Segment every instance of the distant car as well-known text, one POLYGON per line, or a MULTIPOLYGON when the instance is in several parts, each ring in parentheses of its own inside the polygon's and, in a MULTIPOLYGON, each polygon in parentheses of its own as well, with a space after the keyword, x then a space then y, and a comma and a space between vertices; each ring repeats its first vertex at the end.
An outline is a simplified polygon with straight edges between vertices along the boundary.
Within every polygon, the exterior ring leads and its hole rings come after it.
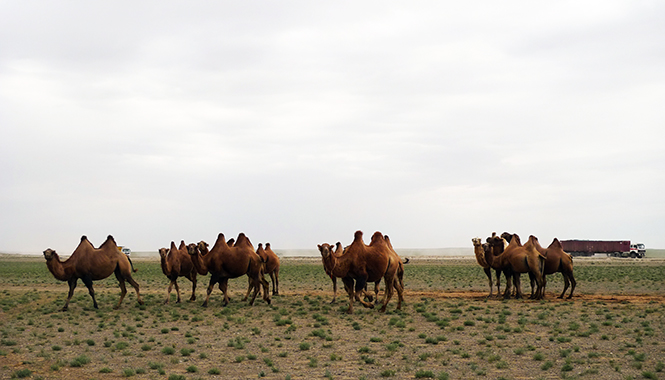
POLYGON ((131 250, 127 247, 118 247, 120 251, 128 256, 132 255, 131 254, 131 250))

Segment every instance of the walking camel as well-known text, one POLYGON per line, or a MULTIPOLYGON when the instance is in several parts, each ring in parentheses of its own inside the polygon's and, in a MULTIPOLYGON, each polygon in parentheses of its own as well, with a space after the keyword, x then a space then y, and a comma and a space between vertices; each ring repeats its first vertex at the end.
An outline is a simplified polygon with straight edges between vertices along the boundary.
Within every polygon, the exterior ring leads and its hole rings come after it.
POLYGON ((176 303, 181 303, 181 296, 179 287, 177 281, 177 277, 184 277, 188 279, 192 282, 192 294, 189 301, 196 301, 197 273, 184 241, 181 240, 180 246, 176 249, 175 243, 172 241, 169 249, 163 248, 159 250, 161 266, 163 273, 170 281, 167 291, 167 297, 164 303, 168 304, 170 300, 170 295, 173 287, 175 286, 177 297, 176 303))
POLYGON ((83 281, 92 298, 94 307, 98 308, 92 281, 102 280, 114 273, 119 282, 121 293, 120 298, 114 309, 119 308, 127 292, 125 282, 129 282, 135 289, 138 303, 143 305, 139 290, 139 284, 131 277, 132 267, 127 256, 119 251, 116 242, 110 234, 106 240, 99 248, 95 248, 89 241, 86 236, 82 236, 78 246, 66 261, 61 261, 56 251, 49 248, 43 252, 48 269, 56 279, 68 282, 69 290, 68 296, 62 311, 66 311, 79 279, 83 281))

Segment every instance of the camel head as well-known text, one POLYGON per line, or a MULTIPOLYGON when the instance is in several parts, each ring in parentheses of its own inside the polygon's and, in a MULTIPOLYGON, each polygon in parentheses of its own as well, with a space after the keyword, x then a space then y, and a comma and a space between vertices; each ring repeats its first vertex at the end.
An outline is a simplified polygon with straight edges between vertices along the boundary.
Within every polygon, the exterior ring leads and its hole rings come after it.
POLYGON ((481 240, 482 239, 475 237, 477 238, 472 238, 472 242, 474 247, 477 247, 482 245, 481 240))
POLYGON ((165 258, 166 258, 168 250, 167 248, 160 248, 159 251, 160 257, 165 258))
MULTIPOLYGON (((195 247, 200 251, 201 255, 205 255, 210 251, 208 250, 209 244, 204 241, 200 241, 195 247)), ((194 245, 193 243, 189 245, 194 245)))
POLYGON ((331 256, 332 252, 332 245, 331 247, 328 243, 324 243, 322 244, 317 246, 323 258, 327 258, 331 256))
MULTIPOLYGON (((187 245, 187 250, 189 255, 197 255, 198 249, 198 245, 194 243, 190 243, 192 244, 187 245)), ((161 251, 160 249, 160 253, 161 255, 161 251)))
POLYGON ((57 255, 56 251, 49 248, 44 251, 43 252, 44 256, 47 261, 49 261, 57 257, 57 255))

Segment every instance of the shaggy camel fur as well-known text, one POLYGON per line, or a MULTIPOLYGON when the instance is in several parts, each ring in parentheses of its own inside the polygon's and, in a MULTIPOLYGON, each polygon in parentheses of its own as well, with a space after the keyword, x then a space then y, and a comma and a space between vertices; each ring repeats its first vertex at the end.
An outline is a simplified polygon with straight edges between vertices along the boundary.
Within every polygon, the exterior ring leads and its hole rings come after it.
MULTIPOLYGON (((543 285, 543 277, 542 272, 545 258, 538 252, 531 242, 527 242, 523 247, 518 236, 515 233, 510 243, 506 245, 506 240, 498 236, 494 236, 488 240, 492 248, 485 256, 486 261, 492 268, 503 271, 507 282, 504 298, 510 298, 511 292, 511 277, 521 273, 533 273, 538 289, 536 292, 536 299, 540 299, 541 289, 543 285), (502 249, 504 250, 499 255, 498 252, 502 249)), ((522 298, 522 292, 518 282, 516 284, 517 291, 516 298, 522 298)))
POLYGON ((280 262, 279 258, 271 248, 270 243, 266 243, 264 250, 261 243, 259 243, 258 248, 256 252, 261 258, 264 263, 265 268, 264 272, 270 276, 272 284, 272 295, 274 296, 279 295, 279 276, 280 262))
POLYGON ((171 241, 170 249, 162 248, 159 251, 162 270, 165 275, 170 281, 167 291, 167 297, 164 303, 168 304, 170 300, 170 294, 174 285, 177 293, 177 298, 176 303, 181 303, 181 296, 177 280, 178 277, 184 277, 188 279, 192 282, 192 294, 189 301, 196 301, 197 273, 184 241, 181 241, 180 245, 177 249, 173 241, 171 241))
POLYGON ((251 243, 244 233, 240 233, 233 246, 228 245, 223 234, 220 233, 212 249, 207 253, 207 243, 189 244, 188 250, 198 274, 205 275, 210 272, 211 276, 203 306, 206 307, 215 284, 219 282, 219 288, 224 294, 223 306, 227 305, 230 300, 227 290, 229 278, 236 278, 246 274, 250 280, 254 291, 250 302, 252 306, 261 286, 264 292, 263 299, 270 305, 268 284, 263 275, 263 263, 260 258, 255 252, 251 243))
POLYGON ((537 238, 533 236, 530 236, 530 240, 534 239, 532 243, 538 251, 545 257, 545 261, 543 275, 543 284, 542 293, 544 298, 544 293, 547 281, 546 280, 546 275, 555 274, 553 273, 561 272, 564 280, 564 288, 562 293, 557 298, 563 298, 569 286, 572 285, 568 299, 572 298, 574 290, 576 286, 576 281, 573 274, 573 257, 564 251, 561 244, 556 237, 546 249, 541 246, 537 238))
MULTIPOLYGON (((485 255, 491 252, 491 249, 489 243, 484 243, 483 245, 481 238, 472 238, 472 242, 474 247, 474 253, 476 257, 478 263, 483 269, 488 279, 490 291, 488 297, 492 297, 493 295, 492 269, 485 259, 485 255)), ((500 270, 496 270, 496 278, 497 294, 500 294, 500 270)))
POLYGON ((125 282, 129 282, 136 291, 138 303, 143 304, 139 291, 139 285, 131 276, 131 267, 128 257, 119 251, 116 243, 110 234, 104 243, 97 249, 90 243, 86 236, 82 236, 78 246, 67 260, 62 262, 55 250, 48 248, 43 253, 49 270, 59 281, 67 281, 69 286, 68 296, 62 311, 66 311, 75 289, 79 278, 84 282, 93 300, 94 307, 98 308, 93 287, 93 281, 104 279, 114 273, 119 282, 121 293, 120 298, 114 309, 119 308, 127 292, 125 282))
POLYGON ((331 255, 332 250, 319 248, 323 255, 329 254, 335 276, 342 278, 349 296, 349 307, 346 313, 353 313, 353 304, 354 298, 364 306, 373 309, 373 304, 366 302, 360 298, 367 283, 379 281, 382 277, 385 282, 385 293, 380 311, 385 312, 387 304, 392 296, 396 281, 399 300, 396 308, 400 310, 403 299, 403 286, 399 284, 398 273, 401 260, 394 251, 381 233, 377 231, 372 237, 371 245, 365 245, 362 239, 363 233, 358 230, 354 236, 354 241, 341 256, 331 255))

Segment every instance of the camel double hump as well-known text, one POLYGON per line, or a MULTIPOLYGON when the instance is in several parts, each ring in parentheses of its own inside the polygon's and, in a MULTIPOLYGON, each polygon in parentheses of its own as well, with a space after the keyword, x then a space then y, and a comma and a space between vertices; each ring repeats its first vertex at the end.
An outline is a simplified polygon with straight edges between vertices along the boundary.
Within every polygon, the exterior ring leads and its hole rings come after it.
POLYGON ((556 237, 549 246, 545 250, 539 243, 537 238, 532 235, 529 239, 535 247, 545 258, 543 273, 543 278, 542 297, 544 297, 544 293, 547 281, 546 280, 546 276, 554 273, 561 272, 564 280, 564 288, 561 294, 557 298, 564 298, 566 292, 569 286, 572 285, 568 299, 572 298, 576 285, 576 281, 573 272, 573 260, 572 256, 565 252, 559 240, 556 237))
POLYGON ((181 303, 181 296, 179 287, 177 281, 177 277, 184 277, 188 279, 192 282, 192 294, 189 301, 196 301, 197 272, 189 254, 185 242, 181 240, 180 246, 176 248, 175 243, 172 241, 169 249, 163 248, 159 249, 161 267, 164 274, 170 281, 167 291, 167 297, 164 303, 168 304, 170 300, 170 295, 173 287, 175 286, 177 297, 176 303, 181 303))
POLYGON ((62 311, 66 311, 79 279, 83 281, 92 298, 94 307, 98 308, 93 287, 93 281, 105 279, 114 273, 119 282, 121 293, 120 298, 114 309, 119 308, 127 292, 125 282, 129 282, 136 291, 138 303, 144 305, 140 295, 138 283, 132 277, 132 266, 127 256, 119 251, 116 242, 110 234, 104 243, 98 248, 94 247, 84 234, 78 246, 66 261, 61 261, 56 251, 49 248, 43 252, 48 269, 56 279, 68 282, 69 290, 68 296, 62 311))
MULTIPOLYGON (((329 244, 325 243, 318 246, 324 260, 324 267, 331 276, 342 278, 349 297, 349 307, 346 313, 353 314, 353 305, 354 299, 367 308, 374 308, 373 304, 365 302, 361 297, 367 283, 380 281, 383 277, 385 284, 385 292, 380 311, 384 313, 395 289, 398 294, 398 302, 397 309, 401 309, 401 305, 403 301, 403 263, 392 247, 390 241, 379 232, 375 232, 369 245, 364 244, 362 231, 357 231, 354 235, 354 241, 340 255, 333 253, 332 248, 329 244)), ((338 248, 342 245, 338 243, 338 248)))
POLYGON ((263 299, 270 305, 268 283, 264 278, 264 268, 262 260, 255 251, 251 243, 244 233, 240 233, 232 246, 227 241, 221 232, 212 248, 208 253, 208 244, 202 241, 197 244, 189 244, 187 248, 197 272, 201 275, 211 274, 206 298, 202 306, 206 307, 215 284, 219 283, 219 288, 224 295, 223 306, 227 305, 230 300, 227 290, 229 279, 247 275, 250 283, 250 289, 255 289, 249 304, 252 306, 260 288, 263 287, 263 299))

